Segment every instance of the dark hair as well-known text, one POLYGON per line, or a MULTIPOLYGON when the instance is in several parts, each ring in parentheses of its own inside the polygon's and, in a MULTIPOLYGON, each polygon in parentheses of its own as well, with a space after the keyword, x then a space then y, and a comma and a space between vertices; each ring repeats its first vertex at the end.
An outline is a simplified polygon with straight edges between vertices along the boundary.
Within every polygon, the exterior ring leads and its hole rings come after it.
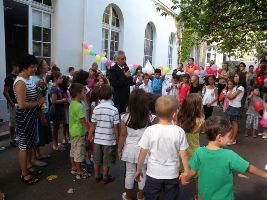
POLYGON ((80 71, 76 71, 73 76, 72 83, 79 83, 83 85, 87 85, 87 81, 89 74, 88 72, 83 70, 78 70, 80 71))
POLYGON ((260 64, 263 63, 267 63, 267 59, 264 57, 260 59, 260 64))
POLYGON ((59 87, 60 87, 61 90, 66 93, 68 89, 69 85, 69 77, 67 76, 62 76, 62 80, 63 78, 62 82, 59 87))
POLYGON ((193 94, 188 94, 185 98, 178 113, 177 118, 177 124, 185 130, 185 132, 189 133, 193 131, 196 127, 196 119, 201 118, 202 118, 203 110, 202 99, 200 95, 196 93, 191 93, 193 94))
POLYGON ((70 73, 73 69, 74 71, 74 67, 69 67, 68 72, 70 73))
POLYGON ((129 116, 127 120, 126 125, 130 128, 132 128, 136 130, 139 129, 144 128, 150 125, 149 103, 148 96, 147 96, 145 91, 141 89, 135 89, 130 95, 128 105, 129 116))
POLYGON ((186 78, 190 79, 190 75, 188 74, 184 74, 180 75, 180 80, 178 81, 182 81, 184 79, 182 78, 188 77, 186 78))
POLYGON ((45 59, 41 59, 38 64, 37 67, 37 69, 35 75, 40 75, 40 71, 41 71, 44 60, 46 63, 46 60, 45 59))
POLYGON ((174 97, 170 96, 162 96, 157 99, 155 106, 156 113, 159 118, 167 119, 171 117, 172 117, 173 112, 177 111, 178 109, 178 103, 176 99, 174 97))
POLYGON ((160 73, 161 75, 161 70, 157 68, 154 70, 154 73, 160 73))
POLYGON ((249 65, 249 68, 254 68, 254 65, 249 65))
POLYGON ((241 64, 242 65, 246 68, 246 64, 244 62, 240 62, 239 64, 239 68, 241 64))
POLYGON ((99 86, 95 86, 91 91, 90 99, 89 103, 90 101, 90 106, 94 101, 96 106, 97 105, 99 100, 99 95, 100 87, 99 86))
POLYGON ((33 65, 37 65, 38 63, 38 61, 34 55, 26 54, 22 59, 19 66, 19 70, 21 71, 28 68, 29 66, 33 65))
POLYGON ((224 136, 231 131, 231 124, 229 120, 224 117, 220 116, 210 116, 206 121, 204 126, 205 132, 207 136, 209 141, 215 141, 217 136, 220 134, 223 136, 224 136))
POLYGON ((60 68, 55 65, 53 65, 51 69, 51 73, 55 72, 57 72, 55 71, 60 72, 60 68))
POLYGON ((142 73, 142 66, 139 65, 136 69, 135 74, 136 76, 138 72, 140 69, 142 73))
POLYGON ((156 114, 155 105, 156 101, 159 97, 160 96, 154 95, 151 93, 147 93, 145 94, 149 97, 148 98, 149 109, 152 114, 156 114))
MULTIPOLYGON (((180 65, 184 66, 183 63, 178 63, 178 65, 180 65)), ((193 58, 193 60, 194 60, 194 59, 193 58)))
POLYGON ((245 73, 239 72, 240 73, 236 73, 234 74, 239 76, 239 83, 236 83, 234 82, 235 85, 242 86, 246 86, 246 77, 245 73))
POLYGON ((216 81, 216 76, 214 75, 208 75, 205 79, 205 84, 208 85, 209 85, 209 81, 208 81, 210 77, 215 81, 216 81))
POLYGON ((100 88, 99 95, 99 99, 102 100, 108 100, 112 97, 113 93, 114 92, 112 87, 108 85, 104 85, 100 88))
POLYGON ((190 60, 191 59, 194 63, 194 58, 190 57, 192 58, 187 59, 190 60))
POLYGON ((179 76, 177 74, 173 74, 172 77, 174 79, 175 79, 179 80, 179 76))
POLYGON ((82 84, 78 83, 72 83, 69 89, 70 94, 72 98, 74 98, 84 90, 84 86, 82 84))
MULTIPOLYGON (((103 75, 99 74, 98 77, 99 75, 102 80, 103 78, 104 84, 108 84, 108 79, 103 75)), ((97 78, 97 81, 99 81, 99 78, 97 78)))
POLYGON ((148 77, 150 77, 149 74, 145 73, 143 74, 143 78, 148 77))
POLYGON ((16 68, 18 67, 19 69, 19 63, 16 61, 12 61, 10 67, 11 65, 10 72, 11 72, 16 68))
POLYGON ((63 75, 58 71, 54 71, 51 75, 51 78, 52 82, 53 82, 61 76, 63 75))

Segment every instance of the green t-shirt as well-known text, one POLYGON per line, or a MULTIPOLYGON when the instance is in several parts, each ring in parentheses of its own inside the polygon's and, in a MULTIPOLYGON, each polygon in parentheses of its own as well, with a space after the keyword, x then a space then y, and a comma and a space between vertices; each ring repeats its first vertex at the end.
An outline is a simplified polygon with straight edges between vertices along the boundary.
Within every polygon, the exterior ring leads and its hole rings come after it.
POLYGON ((85 114, 84 109, 81 103, 77 101, 73 100, 74 101, 71 101, 69 108, 69 132, 71 137, 73 137, 84 136, 86 133, 85 127, 81 124, 80 119, 85 118, 85 114))
POLYGON ((198 172, 198 178, 199 194, 202 200, 233 200, 234 198, 233 175, 233 171, 236 171, 240 173, 244 173, 249 167, 249 163, 234 152, 226 149, 210 150, 205 147, 199 147, 195 152, 189 161, 189 165, 191 169, 198 172))

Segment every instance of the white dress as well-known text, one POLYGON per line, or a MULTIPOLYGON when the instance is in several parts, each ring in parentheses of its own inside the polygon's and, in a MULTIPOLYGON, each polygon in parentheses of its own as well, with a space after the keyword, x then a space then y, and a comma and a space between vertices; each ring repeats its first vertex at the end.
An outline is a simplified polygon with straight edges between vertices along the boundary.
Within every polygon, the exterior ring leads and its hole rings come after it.
MULTIPOLYGON (((122 156, 121 160, 126 161, 132 163, 137 163, 140 150, 141 149, 138 143, 143 135, 147 127, 141 129, 137 129, 137 130, 127 127, 127 136, 124 145, 123 149, 122 156)), ((129 114, 125 114, 121 116, 121 120, 126 124, 127 120, 128 120, 129 114)), ((150 120, 152 122, 156 116, 155 115, 151 115, 150 120)), ((145 163, 147 163, 147 157, 145 160, 145 163)))
MULTIPOLYGON (((203 90, 203 100, 202 98, 203 105, 206 105, 215 99, 215 91, 216 87, 212 89, 210 89, 206 87, 204 87, 203 90)), ((217 101, 216 101, 210 106, 217 106, 217 101)))

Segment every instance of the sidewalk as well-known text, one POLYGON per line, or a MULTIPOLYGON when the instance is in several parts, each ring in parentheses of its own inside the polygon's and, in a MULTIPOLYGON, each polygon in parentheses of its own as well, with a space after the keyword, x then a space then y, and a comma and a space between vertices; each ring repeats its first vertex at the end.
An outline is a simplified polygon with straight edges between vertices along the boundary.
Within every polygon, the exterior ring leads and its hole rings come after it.
POLYGON ((9 122, 0 122, 0 141, 5 139, 9 137, 9 130, 8 132, 9 128, 9 122))

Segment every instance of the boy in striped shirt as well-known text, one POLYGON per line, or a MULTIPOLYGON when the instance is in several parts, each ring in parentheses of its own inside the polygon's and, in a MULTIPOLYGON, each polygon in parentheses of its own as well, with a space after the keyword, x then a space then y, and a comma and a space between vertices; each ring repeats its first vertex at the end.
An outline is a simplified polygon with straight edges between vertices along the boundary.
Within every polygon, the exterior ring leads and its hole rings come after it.
POLYGON ((97 183, 103 178, 103 181, 106 184, 115 180, 111 175, 109 175, 109 168, 115 164, 116 156, 116 145, 118 141, 119 131, 119 116, 118 109, 112 105, 114 105, 112 100, 113 96, 113 90, 109 85, 104 85, 100 87, 99 96, 100 102, 93 111, 92 118, 91 120, 92 124, 90 128, 89 136, 89 140, 92 142, 94 139, 94 161, 95 179, 97 183), (102 177, 100 173, 100 167, 103 166, 103 177, 102 177))

